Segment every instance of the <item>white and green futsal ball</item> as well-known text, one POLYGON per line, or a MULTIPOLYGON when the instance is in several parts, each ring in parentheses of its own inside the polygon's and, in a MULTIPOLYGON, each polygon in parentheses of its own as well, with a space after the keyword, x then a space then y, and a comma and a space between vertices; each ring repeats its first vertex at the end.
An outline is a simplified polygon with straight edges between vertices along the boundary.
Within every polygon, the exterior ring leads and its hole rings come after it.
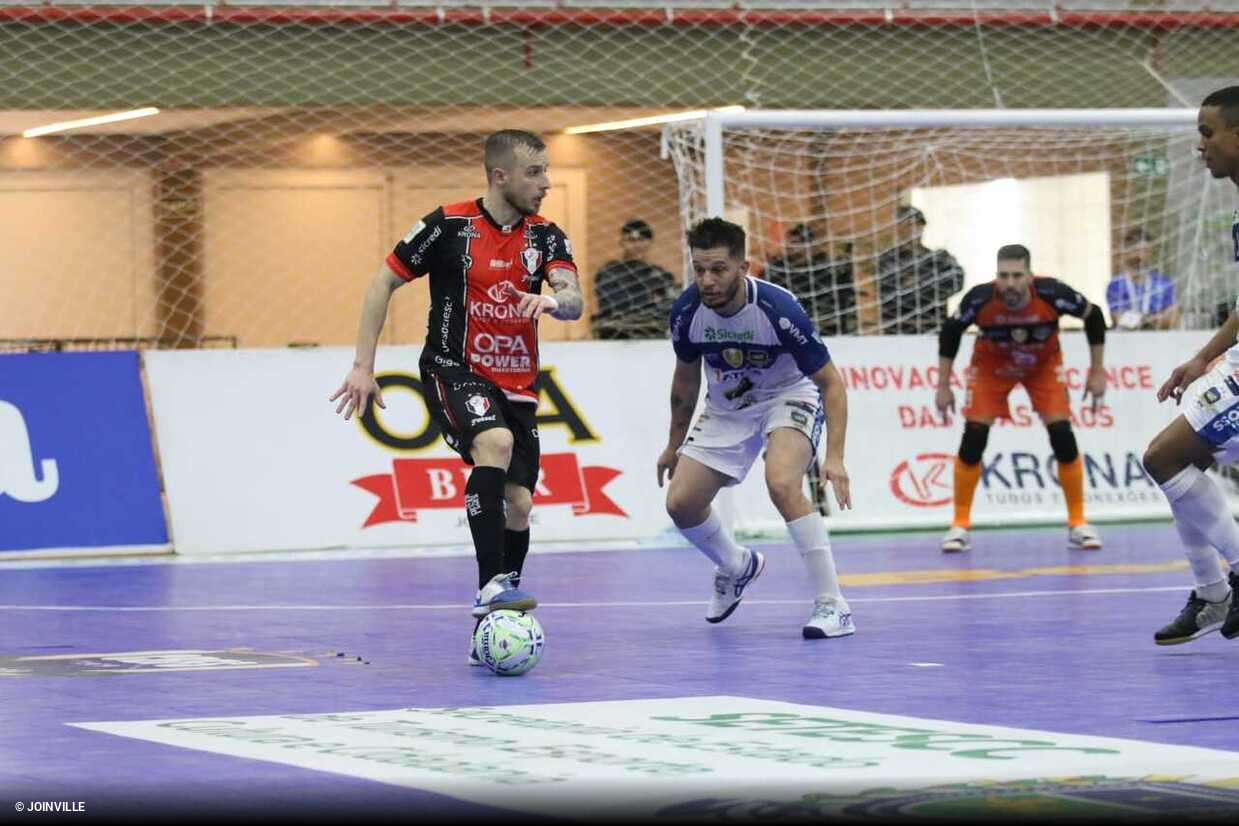
POLYGON ((544 632, 537 620, 531 614, 510 610, 497 610, 485 615, 475 631, 474 642, 478 656, 484 664, 497 674, 507 676, 521 675, 533 669, 540 660, 545 644, 544 632))

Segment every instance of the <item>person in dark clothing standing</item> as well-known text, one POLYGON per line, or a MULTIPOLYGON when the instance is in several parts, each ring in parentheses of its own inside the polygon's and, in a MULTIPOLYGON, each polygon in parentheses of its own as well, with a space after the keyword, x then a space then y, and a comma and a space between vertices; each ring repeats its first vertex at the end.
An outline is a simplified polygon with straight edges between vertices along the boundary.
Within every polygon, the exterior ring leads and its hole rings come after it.
POLYGON ((637 339, 662 337, 665 332, 666 317, 678 291, 675 277, 668 271, 645 260, 653 241, 653 232, 649 224, 640 219, 632 219, 621 226, 620 237, 621 258, 607 262, 595 275, 594 291, 598 310, 591 318, 594 336, 599 339, 637 339))
POLYGON ((897 246, 883 252, 878 259, 877 277, 881 308, 881 332, 889 334, 937 333, 946 319, 946 302, 948 297, 961 290, 964 283, 964 271, 948 251, 925 248, 921 241, 926 223, 924 215, 918 208, 902 204, 896 211, 897 246))
POLYGON ((769 261, 763 278, 791 292, 797 297, 813 322, 820 335, 829 336, 855 333, 857 328, 856 299, 851 262, 831 260, 816 247, 812 229, 803 223, 790 228, 785 238, 784 254, 769 261))

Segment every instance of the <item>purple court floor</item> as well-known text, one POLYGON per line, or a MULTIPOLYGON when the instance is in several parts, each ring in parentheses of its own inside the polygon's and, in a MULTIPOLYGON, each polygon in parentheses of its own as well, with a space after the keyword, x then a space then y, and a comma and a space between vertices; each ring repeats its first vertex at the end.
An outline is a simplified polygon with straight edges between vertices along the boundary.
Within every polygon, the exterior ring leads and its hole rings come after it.
MULTIPOLYGON (((515 817, 504 791, 456 793, 457 785, 378 776, 347 761, 377 759, 362 743, 285 759, 258 750, 287 744, 265 724, 223 751, 189 739, 169 742, 71 724, 206 720, 298 716, 518 706, 567 714, 592 748, 589 725, 630 701, 678 701, 680 721, 737 703, 746 709, 821 708, 823 713, 748 711, 726 721, 816 720, 817 729, 878 731, 872 721, 905 718, 902 737, 927 737, 912 755, 930 767, 946 757, 912 720, 1051 733, 1040 737, 1005 735, 1027 744, 1071 737, 1137 740, 1142 769, 1112 785, 1066 782, 1052 770, 1025 779, 1020 799, 1067 800, 1075 813, 1239 815, 1239 645, 1215 633, 1183 646, 1154 647, 1151 634, 1181 610, 1191 583, 1170 525, 1102 526, 1106 547, 1099 552, 1067 550, 1062 529, 980 531, 969 553, 945 557, 936 548, 937 534, 837 535, 834 551, 859 632, 842 640, 803 640, 799 630, 811 606, 798 555, 787 544, 768 544, 769 566, 731 619, 714 627, 702 619, 712 576, 705 560, 690 547, 533 554, 526 566, 525 587, 537 594, 548 643, 542 663, 526 677, 502 678, 466 664, 473 561, 463 557, 201 562, 0 564, 0 818, 12 819, 17 802, 81 804, 88 815, 221 814, 400 815, 406 819, 515 817), (1216 768, 1209 783, 1187 775, 1202 760, 1216 768)), ((832 802, 855 791, 864 806, 839 809, 848 818, 934 816, 981 798, 904 795, 894 802, 834 784, 832 802)), ((673 822, 749 815, 766 821, 796 818, 803 811, 710 808, 731 793, 697 779, 691 796, 697 808, 662 807, 654 819, 673 822)), ((994 754, 997 774, 962 774, 957 785, 1003 782, 1002 793, 1012 793, 1011 761, 994 754)), ((864 736, 797 740, 804 753, 842 754, 864 736)), ((501 755, 474 764, 479 775, 539 764, 517 745, 511 764, 501 755)), ((464 740, 451 747, 442 731, 421 741, 442 757, 471 754, 464 740)), ((733 731, 737 754, 716 753, 704 762, 745 758, 741 744, 766 742, 745 728, 733 731)), ((852 780, 878 789, 891 778, 856 762, 852 780)), ((1104 777, 1112 771, 1086 763, 1062 763, 1071 777, 1104 777)), ((425 736, 424 717, 402 723, 425 736)), ((548 810, 548 815, 572 820, 571 810, 548 810)))

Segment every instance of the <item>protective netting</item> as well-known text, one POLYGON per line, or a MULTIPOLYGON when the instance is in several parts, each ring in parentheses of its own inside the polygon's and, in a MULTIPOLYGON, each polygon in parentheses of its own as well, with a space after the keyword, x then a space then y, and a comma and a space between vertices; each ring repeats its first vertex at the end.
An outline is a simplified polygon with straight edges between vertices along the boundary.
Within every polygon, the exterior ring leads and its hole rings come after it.
MULTIPOLYGON (((1006 243, 1023 243, 1032 251, 1033 271, 1067 280, 1100 305, 1142 313, 1143 327, 1212 326, 1231 304, 1230 192, 1212 183, 1193 152, 1196 140, 1192 127, 1003 128, 996 122, 988 127, 895 129, 725 129, 723 135, 724 212, 749 229, 751 260, 771 280, 794 291, 825 333, 936 333, 953 295, 993 277, 995 251, 1006 243), (1163 296, 1148 287, 1156 271, 1174 284, 1174 314, 1168 313, 1163 296)), ((666 145, 680 173, 683 219, 687 224, 709 215, 703 125, 688 123, 667 127, 666 145)))
MULTIPOLYGON (((123 341, 155 346, 350 344, 365 283, 394 241, 433 206, 481 193, 480 140, 497 127, 531 128, 549 138, 555 187, 543 210, 572 236, 590 301, 595 272, 632 251, 621 247, 620 227, 632 218, 647 222, 653 240, 637 252, 646 262, 682 275, 679 185, 673 164, 661 158, 658 125, 569 135, 566 127, 710 107, 789 108, 1192 107, 1206 91, 1239 75, 1239 51, 1231 47, 1239 12, 1213 3, 997 0, 899 3, 875 12, 868 1, 542 0, 515 6, 485 2, 264 4, 16 4, 0 3, 0 266, 6 289, 0 312, 0 347, 62 346, 66 341, 123 341), (26 138, 23 129, 152 105, 156 116, 26 138)), ((856 274, 899 195, 889 186, 874 203, 851 203, 872 189, 871 139, 854 135, 851 162, 813 158, 821 138, 797 135, 796 170, 783 177, 811 190, 853 163, 863 182, 838 181, 843 217, 820 228, 837 256, 851 253, 856 274)), ((1185 237, 1165 218, 1169 180, 1142 182, 1130 176, 1116 203, 1115 233, 1128 215, 1155 224, 1160 255, 1185 237)), ((426 289, 421 284, 397 293, 384 342, 420 343, 425 333, 426 289)), ((656 335, 663 300, 637 283, 625 300, 632 311, 611 323, 636 335, 656 335)), ((780 224, 835 215, 831 210, 796 206, 768 212, 780 224)), ((543 326, 545 338, 591 336, 586 320, 543 326)), ((856 275, 857 328, 867 330, 862 283, 856 275)), ((1209 280, 1201 274, 1191 287, 1204 296, 1209 280)), ((1026 150, 1038 157, 1051 147, 1041 143, 1026 150)), ((767 163, 752 151, 752 169, 767 163)))

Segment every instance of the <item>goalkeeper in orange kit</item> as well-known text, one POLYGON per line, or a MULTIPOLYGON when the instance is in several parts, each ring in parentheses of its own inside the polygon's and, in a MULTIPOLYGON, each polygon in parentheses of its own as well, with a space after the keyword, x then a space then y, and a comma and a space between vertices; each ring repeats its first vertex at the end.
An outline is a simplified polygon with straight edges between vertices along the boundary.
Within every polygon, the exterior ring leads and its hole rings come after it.
POLYGON ((1074 548, 1100 549, 1101 537, 1084 517, 1083 462, 1070 421, 1070 410, 1058 336, 1058 320, 1063 313, 1083 318, 1092 360, 1085 387, 1085 398, 1091 395, 1094 411, 1100 405, 1106 386, 1103 363, 1105 321, 1100 309, 1075 290, 1056 279, 1032 276, 1029 249, 1016 243, 998 249, 995 280, 973 288, 964 297, 956 314, 945 322, 939 336, 940 372, 935 402, 943 416, 956 405, 949 383, 952 365, 965 330, 974 323, 980 328, 967 375, 964 431, 954 469, 954 519, 940 546, 944 552, 960 552, 971 546, 969 532, 972 500, 983 469, 981 462, 991 426, 996 418, 1009 418, 1007 397, 1016 384, 1023 384, 1047 430, 1068 510, 1068 544, 1074 548))

